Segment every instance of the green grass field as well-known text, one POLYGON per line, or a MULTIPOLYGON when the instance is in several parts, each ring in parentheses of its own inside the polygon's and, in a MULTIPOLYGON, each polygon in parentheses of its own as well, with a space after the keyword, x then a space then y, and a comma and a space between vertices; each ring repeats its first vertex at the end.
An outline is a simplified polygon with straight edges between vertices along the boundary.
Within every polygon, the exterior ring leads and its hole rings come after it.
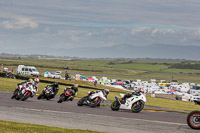
MULTIPOLYGON (((5 67, 12 68, 16 69, 18 65, 22 65, 20 64, 27 65, 35 66, 39 69, 37 70, 51 71, 55 71, 57 70, 64 71, 63 67, 66 65, 69 67, 69 72, 85 73, 96 74, 119 75, 125 75, 139 77, 157 78, 162 79, 167 79, 165 78, 172 79, 173 76, 173 78, 179 80, 199 80, 200 82, 200 73, 199 69, 184 69, 170 68, 173 64, 177 64, 173 62, 166 62, 168 63, 160 62, 153 62, 131 61, 119 61, 97 60, 68 60, 44 59, 37 59, 25 58, 21 59, 15 58, 5 58, 7 59, 0 58, 0 64, 4 64, 5 67)), ((116 76, 112 78, 120 78, 116 76)), ((177 63, 181 65, 183 63, 177 63)), ((194 64, 196 63, 191 63, 194 64)))
POLYGON ((0 120, 0 132, 3 133, 99 133, 101 132, 87 130, 71 129, 62 128, 56 127, 42 126, 44 125, 27 124, 14 122, 4 121, 0 120))

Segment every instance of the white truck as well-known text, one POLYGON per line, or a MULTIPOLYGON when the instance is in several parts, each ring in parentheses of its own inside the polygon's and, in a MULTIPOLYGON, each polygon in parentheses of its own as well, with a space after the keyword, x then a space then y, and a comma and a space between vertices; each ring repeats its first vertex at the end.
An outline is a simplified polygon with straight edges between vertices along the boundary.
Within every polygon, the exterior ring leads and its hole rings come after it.
POLYGON ((33 66, 29 66, 19 65, 17 69, 17 73, 18 75, 31 76, 39 76, 39 73, 37 69, 35 69, 37 68, 33 66))

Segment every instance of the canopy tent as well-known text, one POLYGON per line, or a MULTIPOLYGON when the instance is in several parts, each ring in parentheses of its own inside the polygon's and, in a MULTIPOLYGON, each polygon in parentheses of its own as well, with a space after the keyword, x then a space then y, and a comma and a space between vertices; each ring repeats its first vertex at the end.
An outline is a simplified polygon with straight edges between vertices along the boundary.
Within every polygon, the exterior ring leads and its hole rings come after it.
POLYGON ((86 79, 86 77, 82 76, 79 77, 82 79, 86 79))
POLYGON ((91 77, 90 77, 86 80, 95 80, 91 77))
POLYGON ((171 90, 170 92, 169 90, 170 94, 175 94, 177 92, 175 90, 171 90))
POLYGON ((109 83, 111 81, 108 80, 103 81, 109 83))
POLYGON ((123 86, 124 85, 123 82, 119 81, 115 83, 117 84, 115 85, 122 85, 123 86))

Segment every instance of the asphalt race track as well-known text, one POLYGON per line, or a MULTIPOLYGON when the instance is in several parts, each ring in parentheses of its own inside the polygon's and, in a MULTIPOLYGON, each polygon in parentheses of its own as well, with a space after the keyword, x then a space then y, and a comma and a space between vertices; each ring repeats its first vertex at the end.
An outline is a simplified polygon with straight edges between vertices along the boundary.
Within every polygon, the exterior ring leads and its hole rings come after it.
POLYGON ((77 100, 60 103, 57 103, 58 97, 49 101, 45 100, 37 100, 37 95, 25 101, 18 101, 14 99, 11 99, 12 93, 4 92, 0 92, 0 120, 3 120, 19 122, 37 124, 51 126, 67 128, 80 129, 86 129, 114 133, 137 133, 196 133, 200 130, 192 130, 187 126, 186 121, 187 114, 171 112, 155 112, 143 111, 139 113, 133 113, 127 110, 113 111, 108 107, 103 107, 91 108, 87 106, 83 106, 81 107, 77 106, 77 100))

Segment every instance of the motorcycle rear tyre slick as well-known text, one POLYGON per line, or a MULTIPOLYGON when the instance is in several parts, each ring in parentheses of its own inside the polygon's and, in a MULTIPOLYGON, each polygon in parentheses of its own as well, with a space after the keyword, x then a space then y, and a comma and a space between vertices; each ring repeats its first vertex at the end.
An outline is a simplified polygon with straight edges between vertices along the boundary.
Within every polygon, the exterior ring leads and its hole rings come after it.
POLYGON ((133 103, 133 104, 131 108, 131 109, 133 113, 139 113, 141 110, 142 112, 142 110, 144 107, 144 102, 142 101, 137 101, 137 102, 133 103), (136 103, 139 102, 140 106, 139 104, 139 108, 136 109, 134 105, 134 104, 138 104, 136 103))
POLYGON ((196 110, 191 112, 190 112, 187 117, 187 123, 189 127, 196 130, 200 130, 200 122, 198 123, 199 125, 198 126, 194 126, 191 122, 191 119, 192 115, 197 114, 199 114, 200 116, 200 111, 196 110))
POLYGON ((118 101, 114 101, 111 105, 111 109, 114 111, 118 111, 120 106, 120 105, 118 101))
POLYGON ((31 95, 30 94, 29 92, 28 94, 24 96, 21 100, 21 101, 25 101, 27 99, 29 99, 27 98, 31 95))

